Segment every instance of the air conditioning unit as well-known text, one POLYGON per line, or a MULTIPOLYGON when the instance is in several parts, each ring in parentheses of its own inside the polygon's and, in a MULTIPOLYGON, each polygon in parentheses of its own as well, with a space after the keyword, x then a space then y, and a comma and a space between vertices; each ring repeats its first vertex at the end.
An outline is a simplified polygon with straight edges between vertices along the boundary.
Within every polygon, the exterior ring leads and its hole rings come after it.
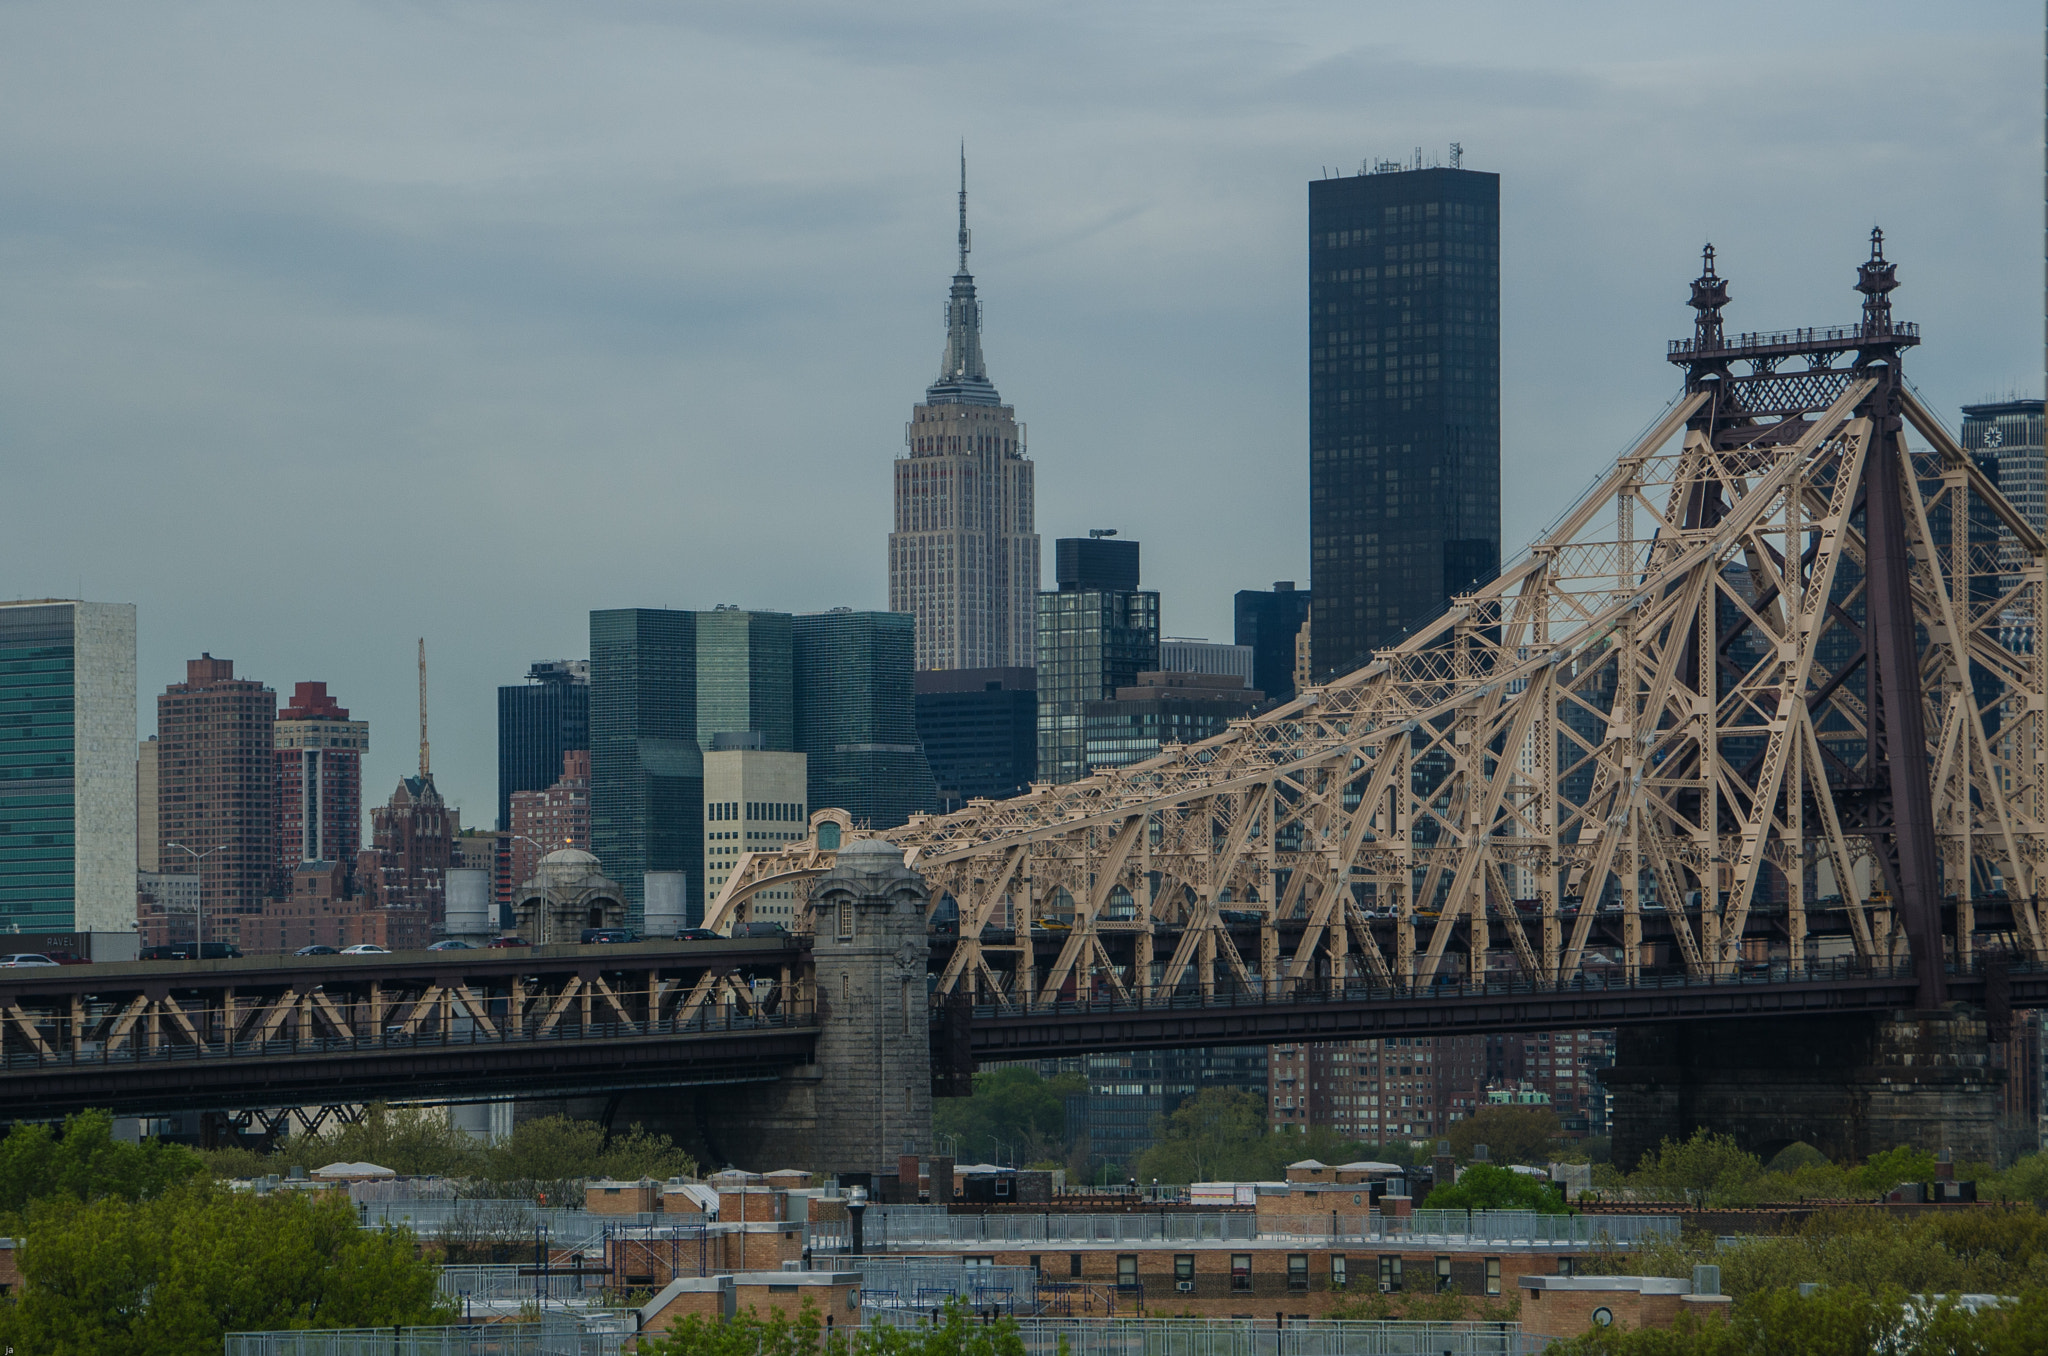
POLYGON ((1195 1283, 1191 1280, 1183 1280, 1176 1283, 1176 1290, 1181 1293, 1192 1293, 1195 1288, 1195 1283))

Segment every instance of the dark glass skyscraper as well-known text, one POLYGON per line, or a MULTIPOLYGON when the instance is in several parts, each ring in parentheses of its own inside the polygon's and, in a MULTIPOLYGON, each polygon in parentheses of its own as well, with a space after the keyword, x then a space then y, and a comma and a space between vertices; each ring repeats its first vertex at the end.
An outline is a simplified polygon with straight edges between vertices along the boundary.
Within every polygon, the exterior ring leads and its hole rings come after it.
POLYGON ((1036 675, 1034 669, 1013 667, 919 671, 915 676, 918 733, 938 788, 941 810, 955 810, 974 798, 1004 799, 1024 793, 1036 775, 1036 675))
POLYGON ((792 621, 796 746, 807 755, 809 797, 812 807, 840 807, 875 830, 896 827, 914 813, 932 812, 938 803, 935 785, 918 737, 913 677, 916 648, 915 619, 910 613, 835 611, 797 616, 792 621))
POLYGON ((1271 591, 1240 590, 1234 597, 1234 643, 1253 648, 1253 674, 1251 686, 1264 692, 1268 703, 1277 704, 1291 699, 1295 693, 1294 670, 1296 637, 1309 615, 1311 592, 1297 589, 1292 581, 1279 581, 1271 591))
POLYGON ((697 721, 699 745, 708 752, 714 734, 756 732, 763 737, 760 747, 780 752, 795 749, 792 689, 792 619, 790 614, 723 607, 697 615, 696 641, 698 658, 697 721))
POLYGON ((564 752, 589 749, 589 665, 586 661, 564 660, 532 664, 525 684, 498 687, 498 829, 509 827, 510 798, 515 792, 545 790, 561 777, 564 752))
POLYGON ((1495 576, 1500 564, 1498 176, 1460 169, 1391 169, 1311 182, 1309 195, 1312 652, 1315 677, 1324 681, 1370 663, 1372 649, 1389 645, 1440 613, 1451 597, 1495 576))
POLYGON ((591 761, 591 849, 609 876, 620 883, 636 921, 644 900, 643 878, 647 871, 679 870, 687 873, 692 923, 701 918, 703 874, 702 830, 703 766, 698 737, 697 613, 656 609, 592 611, 589 722, 591 761))

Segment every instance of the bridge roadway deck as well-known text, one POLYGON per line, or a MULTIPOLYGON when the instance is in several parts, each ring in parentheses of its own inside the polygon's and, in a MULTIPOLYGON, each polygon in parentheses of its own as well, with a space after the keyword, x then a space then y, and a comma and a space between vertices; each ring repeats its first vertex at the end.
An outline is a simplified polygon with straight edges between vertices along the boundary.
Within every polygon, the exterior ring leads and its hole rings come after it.
MULTIPOLYGON (((0 1120, 48 1118, 93 1105, 131 1114, 407 1099, 485 1100, 759 1081, 813 1057, 818 1023, 793 975, 809 961, 801 939, 742 941, 87 966, 0 971, 0 1120)), ((978 1063, 1084 1052, 1588 1028, 1762 1017, 1801 1018, 1910 1009, 1916 988, 1910 972, 1823 966, 1715 981, 1653 976, 1632 987, 1586 980, 1552 991, 1520 983, 1433 986, 1416 995, 1357 986, 1265 999, 1245 994, 1015 1008, 944 1006, 934 1010, 934 1073, 947 1080, 978 1063)), ((2048 971, 2014 964, 1995 982, 1976 972, 1950 976, 1952 998, 2013 1008, 2048 1007, 2048 971)))
MULTIPOLYGON (((1057 1056, 1092 1051, 1200 1048, 1218 1046, 1585 1029, 1761 1017, 1802 1018, 1911 1009, 1917 993, 1910 966, 1879 974, 1848 966, 1710 981, 1677 976, 1647 977, 1634 987, 1588 980, 1550 991, 1522 983, 1433 986, 1421 995, 1365 988, 1271 999, 1224 995, 1207 1002, 1185 997, 1136 1003, 1072 1002, 1029 1008, 972 1007, 965 1043, 941 1030, 939 1061, 949 1045, 955 1061, 968 1054, 976 1063, 1057 1056)), ((2048 1008, 2048 972, 2016 965, 2006 972, 1998 1000, 2012 1008, 2048 1008)), ((1981 973, 1949 976, 1950 999, 1980 1005, 1986 1000, 1987 980, 1981 973)))
POLYGON ((0 1120, 43 1119, 94 1106, 126 1114, 414 1099, 485 1100, 510 1096, 591 1095, 627 1090, 761 1080, 812 1057, 816 1018, 788 981, 809 959, 795 938, 732 941, 415 952, 370 956, 274 957, 196 962, 144 962, 0 970, 0 1120))

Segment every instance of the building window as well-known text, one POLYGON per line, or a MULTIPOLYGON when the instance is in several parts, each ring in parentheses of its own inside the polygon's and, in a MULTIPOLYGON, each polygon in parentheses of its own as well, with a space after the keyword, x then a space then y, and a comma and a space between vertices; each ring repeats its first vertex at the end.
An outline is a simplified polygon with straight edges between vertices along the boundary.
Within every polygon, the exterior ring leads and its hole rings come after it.
POLYGON ((1036 1254, 1028 1255, 1028 1267, 1036 1274, 1042 1274, 1042 1255, 1036 1254))
POLYGON ((1576 1275, 1575 1266, 1575 1259, 1568 1257, 1559 1257, 1558 1262, 1558 1269, 1556 1274, 1562 1277, 1571 1277, 1576 1275))
POLYGON ((1117 1260, 1117 1282, 1119 1287, 1134 1288, 1138 1285, 1138 1259, 1136 1254, 1119 1254, 1117 1260))
POLYGON ((854 913, 852 901, 848 899, 842 899, 837 906, 838 936, 840 940, 851 940, 854 936, 854 913))
POLYGON ((1499 1258, 1487 1258, 1485 1264, 1485 1293, 1489 1296, 1498 1296, 1501 1292, 1501 1262, 1499 1258))
POLYGON ((1403 1258, 1398 1255, 1381 1255, 1379 1259, 1379 1285, 1382 1292, 1397 1292, 1403 1290, 1403 1258))
POLYGON ((1347 1286, 1347 1257, 1338 1253, 1330 1256, 1330 1281, 1333 1289, 1342 1290, 1347 1286))
POLYGON ((1231 1288, 1235 1291, 1248 1291, 1252 1290, 1252 1256, 1248 1254, 1231 1254, 1231 1288))
POLYGON ((1309 1287, 1309 1259, 1306 1253, 1288 1254, 1287 1264, 1288 1289, 1306 1291, 1309 1287))
POLYGON ((1082 1254, 1070 1254, 1069 1260, 1070 1270, 1070 1277, 1079 1278, 1082 1274, 1082 1254))
POLYGON ((1435 1289, 1439 1294, 1450 1289, 1452 1284, 1451 1257, 1440 1255, 1435 1258, 1435 1289))
POLYGON ((1191 1254, 1177 1254, 1174 1259, 1174 1275, 1177 1283, 1190 1283, 1194 1280, 1195 1268, 1195 1257, 1191 1254))

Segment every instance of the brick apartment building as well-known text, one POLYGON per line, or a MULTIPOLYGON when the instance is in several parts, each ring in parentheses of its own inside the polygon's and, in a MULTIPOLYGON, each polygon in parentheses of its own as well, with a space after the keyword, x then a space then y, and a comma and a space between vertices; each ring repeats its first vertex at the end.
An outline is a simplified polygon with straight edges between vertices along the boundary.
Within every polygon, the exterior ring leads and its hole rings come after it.
POLYGON ((447 804, 436 788, 431 773, 423 770, 420 774, 402 778, 388 803, 372 810, 372 844, 359 854, 356 885, 372 908, 418 910, 432 927, 441 925, 445 917, 445 873, 451 865, 459 829, 457 808, 447 804))
POLYGON ((157 698, 157 789, 160 862, 171 871, 200 875, 200 909, 207 940, 233 941, 239 917, 257 912, 278 885, 276 728, 276 692, 255 680, 235 678, 232 661, 205 655, 187 663, 187 681, 170 686, 157 698))
POLYGON ((562 754, 562 776, 547 789, 513 792, 509 799, 511 881, 514 888, 535 877, 540 858, 565 845, 588 850, 590 830, 590 751, 569 749, 562 754))
POLYGON ((297 682, 291 701, 277 713, 275 729, 277 792, 278 884, 287 893, 292 876, 302 862, 353 863, 361 847, 362 788, 361 767, 368 743, 368 722, 355 720, 328 694, 325 682, 297 682))
POLYGON ((1438 1137, 1454 1122, 1486 1104, 1486 1037, 1411 1037, 1273 1046, 1268 1063, 1269 1124, 1277 1128, 1326 1127, 1357 1140, 1373 1143, 1438 1137))

